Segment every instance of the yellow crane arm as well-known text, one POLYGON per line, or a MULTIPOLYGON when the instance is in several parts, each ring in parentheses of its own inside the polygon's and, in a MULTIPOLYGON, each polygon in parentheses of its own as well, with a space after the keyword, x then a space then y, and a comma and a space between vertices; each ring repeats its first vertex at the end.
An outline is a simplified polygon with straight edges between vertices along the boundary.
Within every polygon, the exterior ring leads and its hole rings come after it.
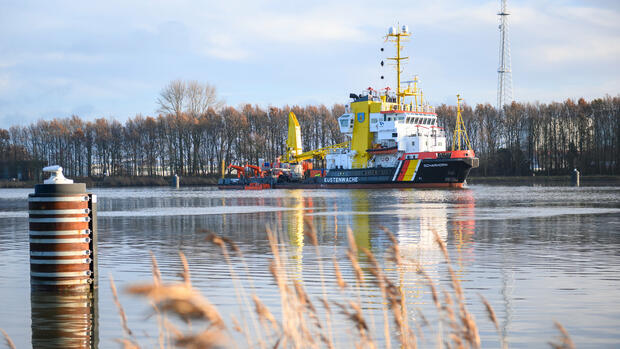
POLYGON ((286 154, 283 158, 288 160, 293 159, 297 156, 302 153, 301 131, 299 123, 294 113, 289 111, 288 124, 288 133, 286 154))
POLYGON ((279 160, 283 163, 293 162, 293 163, 316 158, 324 158, 327 153, 334 149, 349 147, 350 141, 345 142, 318 149, 302 152, 301 132, 299 123, 294 113, 290 111, 288 121, 288 130, 287 149, 285 155, 279 160))
POLYGON ((298 162, 315 158, 324 158, 326 154, 332 150, 342 148, 346 148, 350 146, 350 141, 345 142, 329 146, 305 152, 291 158, 286 161, 283 160, 282 162, 298 162))

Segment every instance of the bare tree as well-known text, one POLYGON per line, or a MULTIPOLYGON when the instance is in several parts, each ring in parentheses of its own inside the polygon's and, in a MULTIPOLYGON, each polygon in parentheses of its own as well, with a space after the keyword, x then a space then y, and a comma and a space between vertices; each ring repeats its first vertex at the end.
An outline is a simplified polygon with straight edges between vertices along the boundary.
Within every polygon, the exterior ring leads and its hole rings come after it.
POLYGON ((200 115, 205 114, 209 107, 217 110, 221 108, 224 103, 218 99, 216 88, 208 83, 202 84, 197 81, 188 81, 185 87, 186 107, 186 111, 190 116, 195 118, 200 115))
POLYGON ((181 80, 173 80, 161 90, 160 95, 157 100, 159 107, 158 111, 165 114, 172 114, 178 116, 182 113, 185 106, 186 92, 186 84, 181 80))

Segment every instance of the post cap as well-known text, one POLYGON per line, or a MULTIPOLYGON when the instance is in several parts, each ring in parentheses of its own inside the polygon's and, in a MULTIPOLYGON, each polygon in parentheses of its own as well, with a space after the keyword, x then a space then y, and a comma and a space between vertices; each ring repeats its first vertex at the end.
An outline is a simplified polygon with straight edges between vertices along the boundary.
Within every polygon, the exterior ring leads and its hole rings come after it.
POLYGON ((54 166, 48 166, 43 168, 44 173, 45 172, 50 172, 51 174, 49 178, 45 180, 44 179, 44 184, 72 184, 73 180, 65 178, 62 172, 63 170, 62 166, 56 165, 52 165, 54 166))

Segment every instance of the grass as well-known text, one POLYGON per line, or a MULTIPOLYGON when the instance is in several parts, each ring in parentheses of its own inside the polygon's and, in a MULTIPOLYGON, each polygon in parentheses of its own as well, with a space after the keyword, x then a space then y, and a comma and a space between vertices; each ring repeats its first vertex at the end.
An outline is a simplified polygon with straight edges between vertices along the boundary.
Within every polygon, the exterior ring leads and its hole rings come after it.
MULTIPOLYGON (((207 240, 220 250, 228 265, 240 311, 250 316, 223 318, 217 307, 212 304, 192 286, 188 264, 184 255, 179 253, 183 268, 180 282, 163 282, 155 258, 152 258, 153 282, 129 286, 127 292, 144 298, 151 303, 159 325, 159 347, 209 348, 226 347, 271 348, 328 348, 345 347, 368 348, 417 348, 428 343, 423 341, 425 330, 433 327, 419 311, 415 318, 409 316, 403 290, 387 276, 372 252, 356 245, 352 231, 348 230, 347 264, 353 269, 355 283, 347 284, 341 275, 341 264, 336 258, 332 260, 335 276, 334 282, 344 299, 328 294, 321 259, 317 258, 322 294, 311 299, 302 284, 290 275, 285 266, 286 252, 281 236, 269 230, 268 235, 272 256, 269 270, 280 298, 281 315, 278 319, 254 291, 253 281, 242 283, 231 261, 231 257, 241 261, 244 269, 250 275, 242 253, 232 240, 212 234, 208 235, 207 240), (383 325, 381 329, 373 327, 374 319, 363 310, 360 289, 366 283, 372 283, 381 293, 383 325), (350 343, 336 345, 332 322, 336 316, 344 317, 352 334, 350 343), (182 320, 184 327, 174 326, 169 319, 169 315, 182 320), (362 269, 359 259, 362 255, 369 266, 362 269), (383 342, 377 342, 377 337, 383 335, 383 342)), ((403 256, 393 235, 386 231, 392 241, 388 259, 398 267, 406 263, 413 264, 426 283, 438 316, 438 323, 434 325, 437 335, 436 345, 440 348, 480 348, 481 344, 477 321, 467 308, 463 287, 455 272, 445 243, 435 233, 435 242, 441 250, 449 276, 449 288, 445 289, 434 283, 418 261, 408 259, 403 256)), ((127 348, 141 347, 127 326, 122 306, 117 301, 114 283, 110 280, 124 330, 124 337, 118 340, 127 348)), ((502 336, 497 318, 492 306, 484 297, 480 296, 489 320, 497 331, 502 348, 509 347, 502 336)), ((559 340, 548 343, 554 348, 575 348, 568 332, 556 322, 560 335, 559 340)), ((317 256, 319 252, 317 234, 311 223, 307 221, 306 237, 309 244, 315 247, 317 256)))

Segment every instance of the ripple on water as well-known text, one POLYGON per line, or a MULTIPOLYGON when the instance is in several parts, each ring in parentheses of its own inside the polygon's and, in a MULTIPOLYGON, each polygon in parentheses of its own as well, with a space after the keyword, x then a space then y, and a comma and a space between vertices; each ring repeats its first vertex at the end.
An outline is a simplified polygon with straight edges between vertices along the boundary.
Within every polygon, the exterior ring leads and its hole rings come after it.
MULTIPOLYGON (((472 186, 465 190, 315 190, 276 190, 264 192, 220 191, 204 188, 156 188, 92 189, 99 196, 100 340, 103 347, 112 345, 122 332, 109 287, 109 276, 113 277, 120 290, 133 283, 151 280, 151 251, 157 259, 164 280, 178 280, 182 268, 178 252, 182 251, 188 259, 193 283, 225 316, 248 317, 253 310, 237 294, 256 293, 277 317, 281 315, 281 297, 269 268, 273 259, 265 230, 266 225, 280 234, 284 265, 288 279, 302 283, 321 315, 326 315, 318 299, 326 294, 336 312, 334 302, 344 303, 358 299, 381 344, 384 301, 369 271, 372 263, 361 251, 357 254, 365 279, 359 286, 348 256, 347 228, 351 229, 357 245, 373 252, 382 269, 403 293, 411 320, 421 320, 420 311, 431 323, 422 346, 433 347, 438 316, 425 279, 418 271, 420 267, 442 289, 451 290, 451 280, 441 253, 434 241, 436 232, 447 245, 456 277, 461 281, 468 298, 467 305, 478 321, 484 347, 498 347, 497 335, 477 297, 480 292, 494 306, 502 330, 507 334, 511 347, 542 347, 558 333, 553 328, 553 320, 560 320, 580 347, 609 346, 619 342, 620 312, 616 291, 620 285, 620 233, 620 189, 610 187, 594 188, 502 187, 472 186), (203 228, 233 240, 243 254, 243 260, 233 254, 229 266, 218 248, 207 242, 203 228), (395 234, 405 264, 397 266, 391 261, 390 240, 383 227, 395 234), (319 255, 306 237, 308 221, 318 230, 319 255), (337 287, 334 259, 338 262, 342 276, 349 288, 343 293, 337 287)), ((27 212, 25 203, 30 190, 9 190, 0 195, 0 297, 0 326, 9 332, 21 348, 30 346, 30 322, 27 212)), ((120 297, 127 313, 130 327, 148 344, 142 333, 157 333, 156 322, 144 319, 152 313, 147 303, 121 292, 120 297)), ((350 322, 335 313, 333 324, 339 342, 345 346, 353 341, 350 322)))

